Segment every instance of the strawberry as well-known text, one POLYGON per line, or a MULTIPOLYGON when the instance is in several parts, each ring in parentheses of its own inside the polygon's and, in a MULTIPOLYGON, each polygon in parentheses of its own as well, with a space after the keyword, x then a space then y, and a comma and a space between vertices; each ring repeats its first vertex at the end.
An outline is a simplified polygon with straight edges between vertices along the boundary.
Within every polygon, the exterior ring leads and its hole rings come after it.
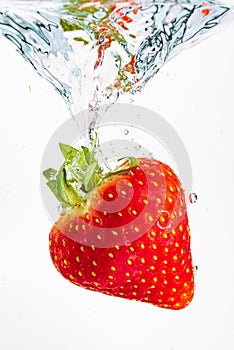
POLYGON ((83 288, 113 296, 150 303, 159 307, 178 310, 184 308, 191 302, 194 292, 194 283, 193 268, 190 247, 190 233, 183 190, 177 176, 169 166, 157 160, 142 158, 136 159, 132 157, 121 160, 121 164, 112 172, 104 174, 94 157, 96 140, 91 143, 91 148, 83 147, 79 150, 69 146, 59 144, 65 160, 59 171, 50 168, 44 172, 48 185, 62 205, 63 210, 58 220, 54 225, 50 233, 50 252, 52 260, 56 268, 67 280, 83 288))

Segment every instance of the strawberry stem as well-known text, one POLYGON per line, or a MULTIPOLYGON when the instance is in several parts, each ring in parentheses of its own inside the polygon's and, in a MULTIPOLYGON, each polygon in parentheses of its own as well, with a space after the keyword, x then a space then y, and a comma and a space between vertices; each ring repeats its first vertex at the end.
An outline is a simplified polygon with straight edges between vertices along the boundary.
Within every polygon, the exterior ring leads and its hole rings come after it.
POLYGON ((95 136, 89 147, 82 146, 79 150, 71 146, 60 143, 59 146, 65 160, 61 167, 58 171, 52 168, 45 170, 43 174, 47 180, 47 185, 61 204, 63 208, 67 208, 71 207, 80 206, 84 207, 87 200, 92 190, 103 183, 105 180, 114 175, 129 171, 131 168, 135 167, 138 163, 137 159, 133 157, 120 158, 121 163, 115 170, 105 174, 95 158, 95 151, 98 137, 96 132, 95 136))

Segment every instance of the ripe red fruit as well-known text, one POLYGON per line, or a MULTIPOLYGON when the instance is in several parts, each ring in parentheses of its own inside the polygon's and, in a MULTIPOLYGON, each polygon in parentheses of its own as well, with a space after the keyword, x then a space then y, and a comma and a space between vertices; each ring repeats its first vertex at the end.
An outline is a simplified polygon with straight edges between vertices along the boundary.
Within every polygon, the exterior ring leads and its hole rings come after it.
POLYGON ((94 158, 95 140, 90 151, 85 147, 78 151, 68 146, 60 145, 66 160, 56 176, 54 169, 48 169, 44 174, 49 180, 48 184, 64 207, 64 211, 50 232, 50 252, 53 263, 59 272, 67 279, 81 287, 113 296, 150 303, 160 307, 172 309, 180 309, 185 307, 191 302, 194 292, 194 285, 193 268, 190 247, 190 233, 183 190, 177 177, 170 167, 158 161, 144 158, 138 159, 130 158, 123 165, 113 172, 103 176, 100 168, 94 158))

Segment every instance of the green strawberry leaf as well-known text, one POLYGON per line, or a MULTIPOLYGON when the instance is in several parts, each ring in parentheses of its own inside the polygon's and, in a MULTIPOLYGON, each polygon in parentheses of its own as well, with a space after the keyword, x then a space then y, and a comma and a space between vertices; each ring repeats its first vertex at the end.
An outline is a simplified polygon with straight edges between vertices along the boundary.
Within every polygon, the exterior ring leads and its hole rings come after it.
POLYGON ((90 191, 95 187, 96 181, 96 174, 97 162, 95 161, 87 167, 86 175, 84 179, 84 184, 86 191, 90 191))
POLYGON ((90 155, 90 151, 87 147, 83 146, 82 147, 82 148, 87 165, 88 164, 89 164, 90 155))
POLYGON ((127 172, 139 163, 135 157, 127 157, 119 159, 121 163, 115 170, 103 176, 103 169, 99 166, 98 162, 95 158, 95 153, 98 136, 96 132, 95 135, 90 147, 82 146, 79 150, 66 144, 60 143, 59 145, 62 153, 65 159, 64 162, 58 172, 54 169, 50 168, 44 171, 43 174, 48 181, 47 184, 48 186, 64 208, 69 207, 79 206, 84 204, 88 198, 90 193, 93 189, 101 184, 104 180, 112 175, 114 175, 127 172))
POLYGON ((50 181, 54 179, 57 173, 57 170, 53 169, 54 168, 50 168, 46 170, 43 172, 43 174, 48 181, 50 181))
POLYGON ((57 180, 57 187, 59 196, 61 199, 61 204, 67 207, 68 206, 70 207, 75 205, 79 202, 79 198, 75 190, 67 180, 66 169, 62 166, 59 171, 58 173, 57 180))
POLYGON ((56 198, 62 205, 63 207, 65 203, 64 204, 63 199, 60 195, 59 190, 58 192, 57 180, 52 180, 48 182, 47 181, 47 185, 50 189, 56 198))
POLYGON ((60 149, 65 159, 67 159, 74 158, 77 154, 78 152, 79 151, 71 146, 61 143, 59 143, 60 149))

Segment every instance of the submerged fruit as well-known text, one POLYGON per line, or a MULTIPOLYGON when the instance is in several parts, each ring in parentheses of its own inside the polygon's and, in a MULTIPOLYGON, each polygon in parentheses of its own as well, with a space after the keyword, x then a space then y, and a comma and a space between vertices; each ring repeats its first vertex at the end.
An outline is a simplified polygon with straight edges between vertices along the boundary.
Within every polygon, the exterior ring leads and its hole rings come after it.
POLYGON ((58 174, 51 168, 45 174, 53 191, 64 207, 64 211, 50 232, 50 252, 53 263, 57 269, 64 277, 80 287, 110 295, 150 303, 160 307, 171 309, 182 309, 191 302, 194 292, 194 282, 192 261, 190 247, 190 233, 183 190, 177 177, 171 168, 159 161, 143 158, 138 159, 130 158, 116 170, 104 176, 94 157, 95 140, 90 150, 83 148, 79 151, 66 145, 61 146, 66 159, 58 174))

